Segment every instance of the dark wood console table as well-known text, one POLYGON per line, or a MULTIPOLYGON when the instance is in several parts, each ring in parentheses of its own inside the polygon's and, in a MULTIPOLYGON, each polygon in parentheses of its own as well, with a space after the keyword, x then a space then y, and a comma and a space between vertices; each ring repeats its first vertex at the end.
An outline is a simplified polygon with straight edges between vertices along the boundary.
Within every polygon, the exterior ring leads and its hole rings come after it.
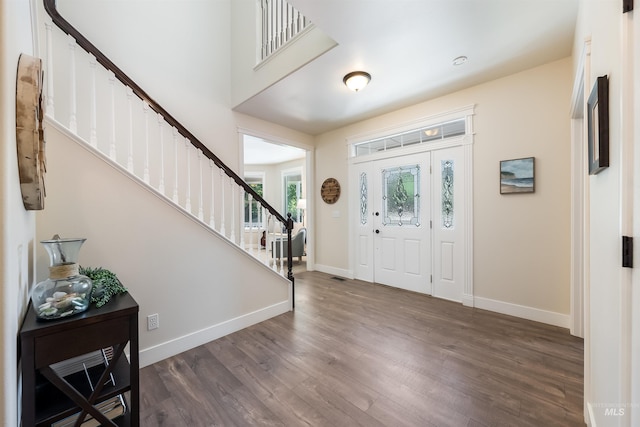
POLYGON ((23 427, 46 426, 79 413, 76 426, 89 414, 104 426, 139 426, 139 378, 138 305, 129 293, 116 295, 100 309, 93 305, 86 311, 67 319, 47 320, 37 320, 34 308, 30 307, 20 332, 22 367, 22 423, 23 427), (106 367, 98 366, 102 373, 98 372, 99 379, 93 391, 89 385, 84 372, 75 379, 70 376, 62 378, 52 369, 50 365, 108 347, 113 347, 113 358, 106 367), (124 414, 111 420, 94 406, 98 403, 128 392, 129 396, 127 409, 124 414), (129 342, 130 362, 124 355, 124 348, 129 342), (115 380, 115 385, 107 381, 111 375, 115 380))

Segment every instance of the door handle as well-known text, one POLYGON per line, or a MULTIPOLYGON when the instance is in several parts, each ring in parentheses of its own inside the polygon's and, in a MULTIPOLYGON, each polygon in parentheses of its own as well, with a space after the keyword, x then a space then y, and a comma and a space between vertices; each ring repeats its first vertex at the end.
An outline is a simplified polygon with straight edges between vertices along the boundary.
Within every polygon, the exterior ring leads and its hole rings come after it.
POLYGON ((376 234, 379 234, 380 232, 379 228, 378 230, 377 228, 375 231, 376 234))
POLYGON ((375 216, 379 216, 379 212, 375 212, 375 216))

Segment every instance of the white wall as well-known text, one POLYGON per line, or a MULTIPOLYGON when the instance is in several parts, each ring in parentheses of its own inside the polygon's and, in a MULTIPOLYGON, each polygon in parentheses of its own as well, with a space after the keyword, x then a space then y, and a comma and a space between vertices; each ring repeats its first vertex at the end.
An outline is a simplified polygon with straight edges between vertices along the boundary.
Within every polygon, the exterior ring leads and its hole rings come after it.
POLYGON ((581 55, 585 39, 591 38, 591 54, 587 60, 590 72, 585 78, 585 92, 587 97, 597 76, 609 75, 609 116, 610 166, 597 175, 588 177, 590 222, 588 226, 590 241, 590 269, 589 284, 586 297, 590 328, 585 331, 585 359, 586 363, 585 382, 585 397, 590 425, 605 426, 631 426, 631 412, 640 410, 640 402, 630 401, 629 379, 631 375, 628 363, 631 351, 629 347, 631 325, 626 317, 628 303, 630 299, 625 276, 629 271, 621 267, 621 236, 624 232, 624 217, 629 213, 623 206, 621 177, 625 172, 622 167, 626 155, 621 144, 624 121, 622 102, 624 73, 628 71, 623 68, 623 40, 622 22, 629 17, 622 14, 620 1, 606 0, 597 2, 581 1, 574 46, 574 57, 581 55), (622 409, 623 414, 611 415, 612 410, 622 409))
MULTIPOLYGON (((336 130, 317 137, 316 183, 320 183, 328 177, 335 177, 342 183, 348 183, 346 138, 372 132, 469 105, 475 104, 474 185, 474 294, 483 301, 520 305, 537 310, 568 326, 570 248, 569 244, 570 180, 570 134, 568 109, 572 85, 570 57, 552 63, 336 130), (499 195, 499 161, 530 156, 536 157, 536 189, 534 195, 499 195)), ((347 241, 348 235, 347 210, 349 197, 354 197, 349 188, 343 188, 343 193, 335 205, 326 205, 315 194, 317 234, 316 243, 316 269, 349 272, 347 241)))
POLYGON ((23 206, 18 177, 15 124, 15 111, 16 69, 20 53, 34 55, 30 7, 29 0, 11 0, 0 2, 0 170, 0 240, 2 247, 0 251, 0 386, 0 425, 7 426, 19 425, 19 395, 17 334, 28 303, 28 292, 30 285, 34 283, 33 267, 34 263, 35 216, 33 212, 26 212, 23 206))

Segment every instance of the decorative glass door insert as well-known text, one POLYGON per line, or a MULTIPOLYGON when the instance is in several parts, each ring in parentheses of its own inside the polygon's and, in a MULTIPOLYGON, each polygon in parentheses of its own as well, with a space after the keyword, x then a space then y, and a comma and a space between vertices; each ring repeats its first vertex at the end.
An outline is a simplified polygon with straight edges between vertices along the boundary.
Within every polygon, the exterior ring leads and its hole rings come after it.
POLYGON ((367 224, 368 214, 368 194, 367 175, 364 171, 360 175, 360 222, 363 226, 367 224))
POLYGON ((442 208, 442 226, 447 229, 453 228, 454 224, 454 164, 453 160, 441 160, 442 176, 441 202, 442 208))
POLYGON ((385 226, 396 226, 411 225, 420 226, 420 165, 413 165, 390 168, 382 170, 383 206, 382 224, 385 226))

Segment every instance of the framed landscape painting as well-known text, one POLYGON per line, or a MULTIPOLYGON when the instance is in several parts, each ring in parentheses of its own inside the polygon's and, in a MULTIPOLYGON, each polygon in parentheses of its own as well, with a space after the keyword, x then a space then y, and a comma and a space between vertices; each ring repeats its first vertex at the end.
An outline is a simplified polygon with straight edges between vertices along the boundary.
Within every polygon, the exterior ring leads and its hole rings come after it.
POLYGON ((527 193, 532 193, 535 189, 535 178, 534 173, 535 157, 524 158, 500 161, 500 194, 527 193))
POLYGON ((588 143, 589 169, 589 174, 593 176, 609 166, 609 126, 608 95, 608 77, 605 75, 597 78, 587 103, 588 143))

